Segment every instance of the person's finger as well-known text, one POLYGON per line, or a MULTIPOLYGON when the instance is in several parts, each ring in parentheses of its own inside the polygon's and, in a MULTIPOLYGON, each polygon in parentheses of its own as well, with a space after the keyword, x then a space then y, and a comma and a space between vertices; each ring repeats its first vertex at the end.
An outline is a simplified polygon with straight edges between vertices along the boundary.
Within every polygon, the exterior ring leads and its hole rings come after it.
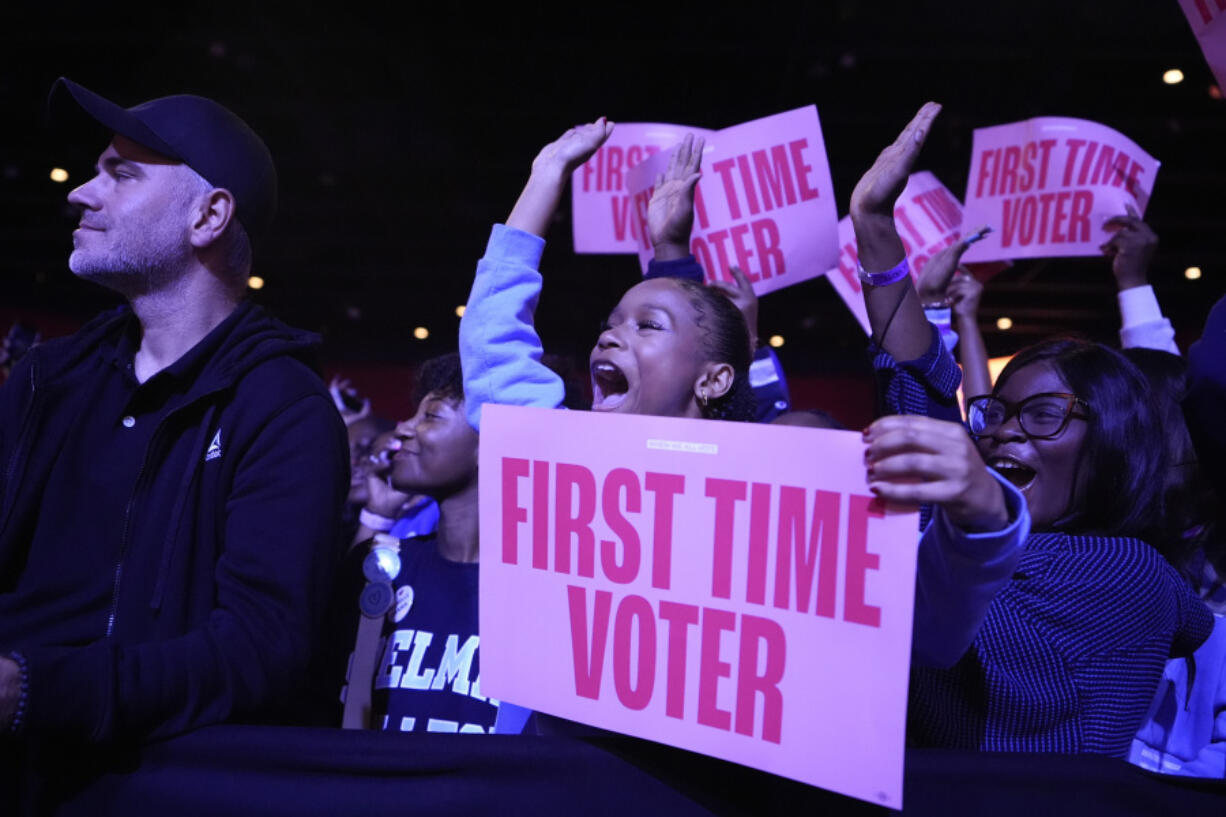
POLYGON ((668 170, 668 178, 674 179, 682 175, 689 159, 690 150, 692 143, 692 134, 686 134, 671 155, 668 170))
POLYGON ((1135 208, 1129 203, 1125 203, 1125 208, 1128 215, 1139 220, 1141 218, 1139 214, 1135 208))
POLYGON ((685 190, 687 193, 693 189, 701 178, 701 173, 695 172, 681 180, 685 190))
POLYGON ((1114 232, 1138 228, 1137 219, 1129 216, 1113 216, 1104 222, 1104 229, 1114 232))
POLYGON ((743 292, 739 287, 731 283, 722 280, 718 280, 706 285, 720 291, 736 305, 739 307, 743 300, 743 292))
POLYGON ((749 293, 753 292, 752 283, 741 269, 737 266, 731 266, 731 272, 736 282, 737 287, 741 290, 749 293))
POLYGON ((868 489, 876 496, 891 503, 896 503, 909 506, 947 502, 957 495, 946 482, 931 483, 893 483, 869 480, 868 489))
POLYGON ((922 146, 927 137, 932 123, 941 110, 941 105, 930 100, 922 106, 910 122, 906 125, 896 141, 894 146, 903 147, 909 150, 922 146))
POLYGON ((705 139, 702 136, 694 137, 691 149, 690 160, 686 167, 690 172, 697 172, 701 166, 703 151, 705 147, 705 139))
POLYGON ((955 441, 931 428, 914 426, 893 428, 878 434, 868 444, 865 456, 867 461, 874 462, 910 452, 939 453, 956 445, 955 441))
POLYGON ((866 441, 870 441, 890 431, 903 429, 928 430, 936 430, 946 435, 955 438, 960 434, 964 437, 965 431, 960 423, 934 419, 921 415, 888 415, 877 419, 864 430, 863 434, 866 441))
POLYGON ((921 480, 930 482, 948 480, 956 481, 967 472, 965 459, 959 460, 955 455, 918 451, 908 451, 871 462, 868 466, 869 480, 893 482, 921 480))

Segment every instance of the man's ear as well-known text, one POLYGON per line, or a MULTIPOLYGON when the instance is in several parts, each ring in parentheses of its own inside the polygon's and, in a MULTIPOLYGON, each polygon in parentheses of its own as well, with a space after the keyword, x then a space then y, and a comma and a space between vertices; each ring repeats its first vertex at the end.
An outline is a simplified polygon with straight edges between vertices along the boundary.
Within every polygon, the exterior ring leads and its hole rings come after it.
POLYGON ((704 403, 703 396, 708 400, 722 398, 732 387, 735 376, 735 370, 730 364, 709 362, 703 368, 694 385, 694 393, 704 403))
POLYGON ((236 205, 233 195, 225 188, 216 188, 203 195, 197 205, 191 225, 191 242, 194 247, 201 248, 209 247, 217 242, 235 217, 236 205))

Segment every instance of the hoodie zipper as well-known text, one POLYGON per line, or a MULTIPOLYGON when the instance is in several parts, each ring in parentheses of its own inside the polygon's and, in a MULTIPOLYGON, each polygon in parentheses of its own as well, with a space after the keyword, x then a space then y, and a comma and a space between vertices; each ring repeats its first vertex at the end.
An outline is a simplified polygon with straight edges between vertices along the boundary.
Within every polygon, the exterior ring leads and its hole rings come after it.
MULTIPOLYGON (((117 611, 120 587, 125 559, 128 551, 132 516, 137 504, 137 499, 144 490, 145 477, 150 459, 150 455, 158 445, 164 428, 178 415, 191 407, 209 399, 218 391, 223 389, 214 388, 200 395, 189 403, 177 407, 164 417, 150 438, 150 442, 135 481, 133 492, 125 509, 121 540, 120 552, 114 570, 111 602, 104 636, 109 639, 113 634, 117 611)), ((199 452, 189 452, 188 457, 195 457, 199 452)))
MULTIPOLYGON (((137 475, 132 496, 130 497, 125 510, 122 532, 120 553, 117 559, 113 576, 112 596, 105 633, 105 637, 109 639, 112 635, 117 611, 118 599, 124 561, 127 552, 131 518, 138 494, 140 494, 148 460, 148 450, 137 475)), ((151 438, 150 449, 154 446, 151 438)), ((156 429, 153 437, 157 436, 156 429)))

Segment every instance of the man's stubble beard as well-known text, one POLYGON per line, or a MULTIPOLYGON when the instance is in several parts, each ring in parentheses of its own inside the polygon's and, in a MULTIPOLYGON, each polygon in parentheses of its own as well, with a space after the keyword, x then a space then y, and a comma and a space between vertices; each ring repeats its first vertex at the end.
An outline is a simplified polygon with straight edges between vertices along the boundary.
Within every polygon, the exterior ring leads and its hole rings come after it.
POLYGON ((109 247, 96 250, 74 249, 69 257, 69 268, 78 277, 96 283, 130 298, 163 290, 180 276, 190 257, 190 243, 182 235, 177 242, 163 226, 163 230, 152 235, 126 236, 118 247, 109 247))

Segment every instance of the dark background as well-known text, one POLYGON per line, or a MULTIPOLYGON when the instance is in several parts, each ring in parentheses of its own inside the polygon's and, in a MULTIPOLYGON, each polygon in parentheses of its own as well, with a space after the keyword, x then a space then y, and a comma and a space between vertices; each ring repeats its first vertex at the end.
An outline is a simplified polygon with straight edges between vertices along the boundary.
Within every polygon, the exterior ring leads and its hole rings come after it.
MULTIPOLYGON (((1125 133, 1163 163, 1146 217, 1163 239, 1151 280, 1184 345, 1197 337, 1208 309, 1226 290, 1223 192, 1226 188, 1226 102, 1210 95, 1213 78, 1176 0, 1099 3, 840 2, 635 7, 609 4, 572 4, 564 10, 519 3, 491 15, 468 3, 440 12, 409 4, 375 12, 359 5, 148 8, 56 5, 5 11, 0 88, 6 126, 0 134, 0 331, 17 316, 61 332, 115 300, 107 292, 75 280, 65 265, 76 216, 63 197, 86 178, 103 144, 44 128, 44 99, 54 79, 63 74, 124 105, 180 91, 212 96, 240 114, 264 136, 279 164, 282 203, 272 237, 257 249, 255 272, 268 282, 254 297, 288 322, 324 333, 330 368, 405 367, 454 346, 457 316, 492 223, 506 217, 539 147, 575 123, 604 114, 616 121, 664 121, 718 128, 816 102, 819 109, 841 214, 857 177, 926 98, 945 105, 920 162, 958 195, 965 190, 972 129, 1044 114, 1098 120, 1125 133), (1167 87, 1160 77, 1171 66, 1185 71, 1184 83, 1167 87), (70 182, 56 185, 47 175, 53 165, 68 169, 70 182), (1193 263, 1205 272, 1200 281, 1185 281, 1182 270, 1193 263), (411 337, 417 324, 431 329, 428 341, 411 337)), ((981 314, 991 354, 1004 354, 1041 337, 1064 330, 1114 343, 1119 320, 1107 261, 1089 258, 1021 262, 990 283, 981 314), (1016 326, 998 332, 994 320, 1007 313, 1016 326)), ((602 316, 640 273, 633 256, 574 256, 567 204, 551 233, 539 325, 547 346, 584 362, 602 316)), ((825 280, 818 279, 763 298, 760 335, 784 334, 783 362, 792 376, 841 377, 864 371, 863 334, 825 280)))

